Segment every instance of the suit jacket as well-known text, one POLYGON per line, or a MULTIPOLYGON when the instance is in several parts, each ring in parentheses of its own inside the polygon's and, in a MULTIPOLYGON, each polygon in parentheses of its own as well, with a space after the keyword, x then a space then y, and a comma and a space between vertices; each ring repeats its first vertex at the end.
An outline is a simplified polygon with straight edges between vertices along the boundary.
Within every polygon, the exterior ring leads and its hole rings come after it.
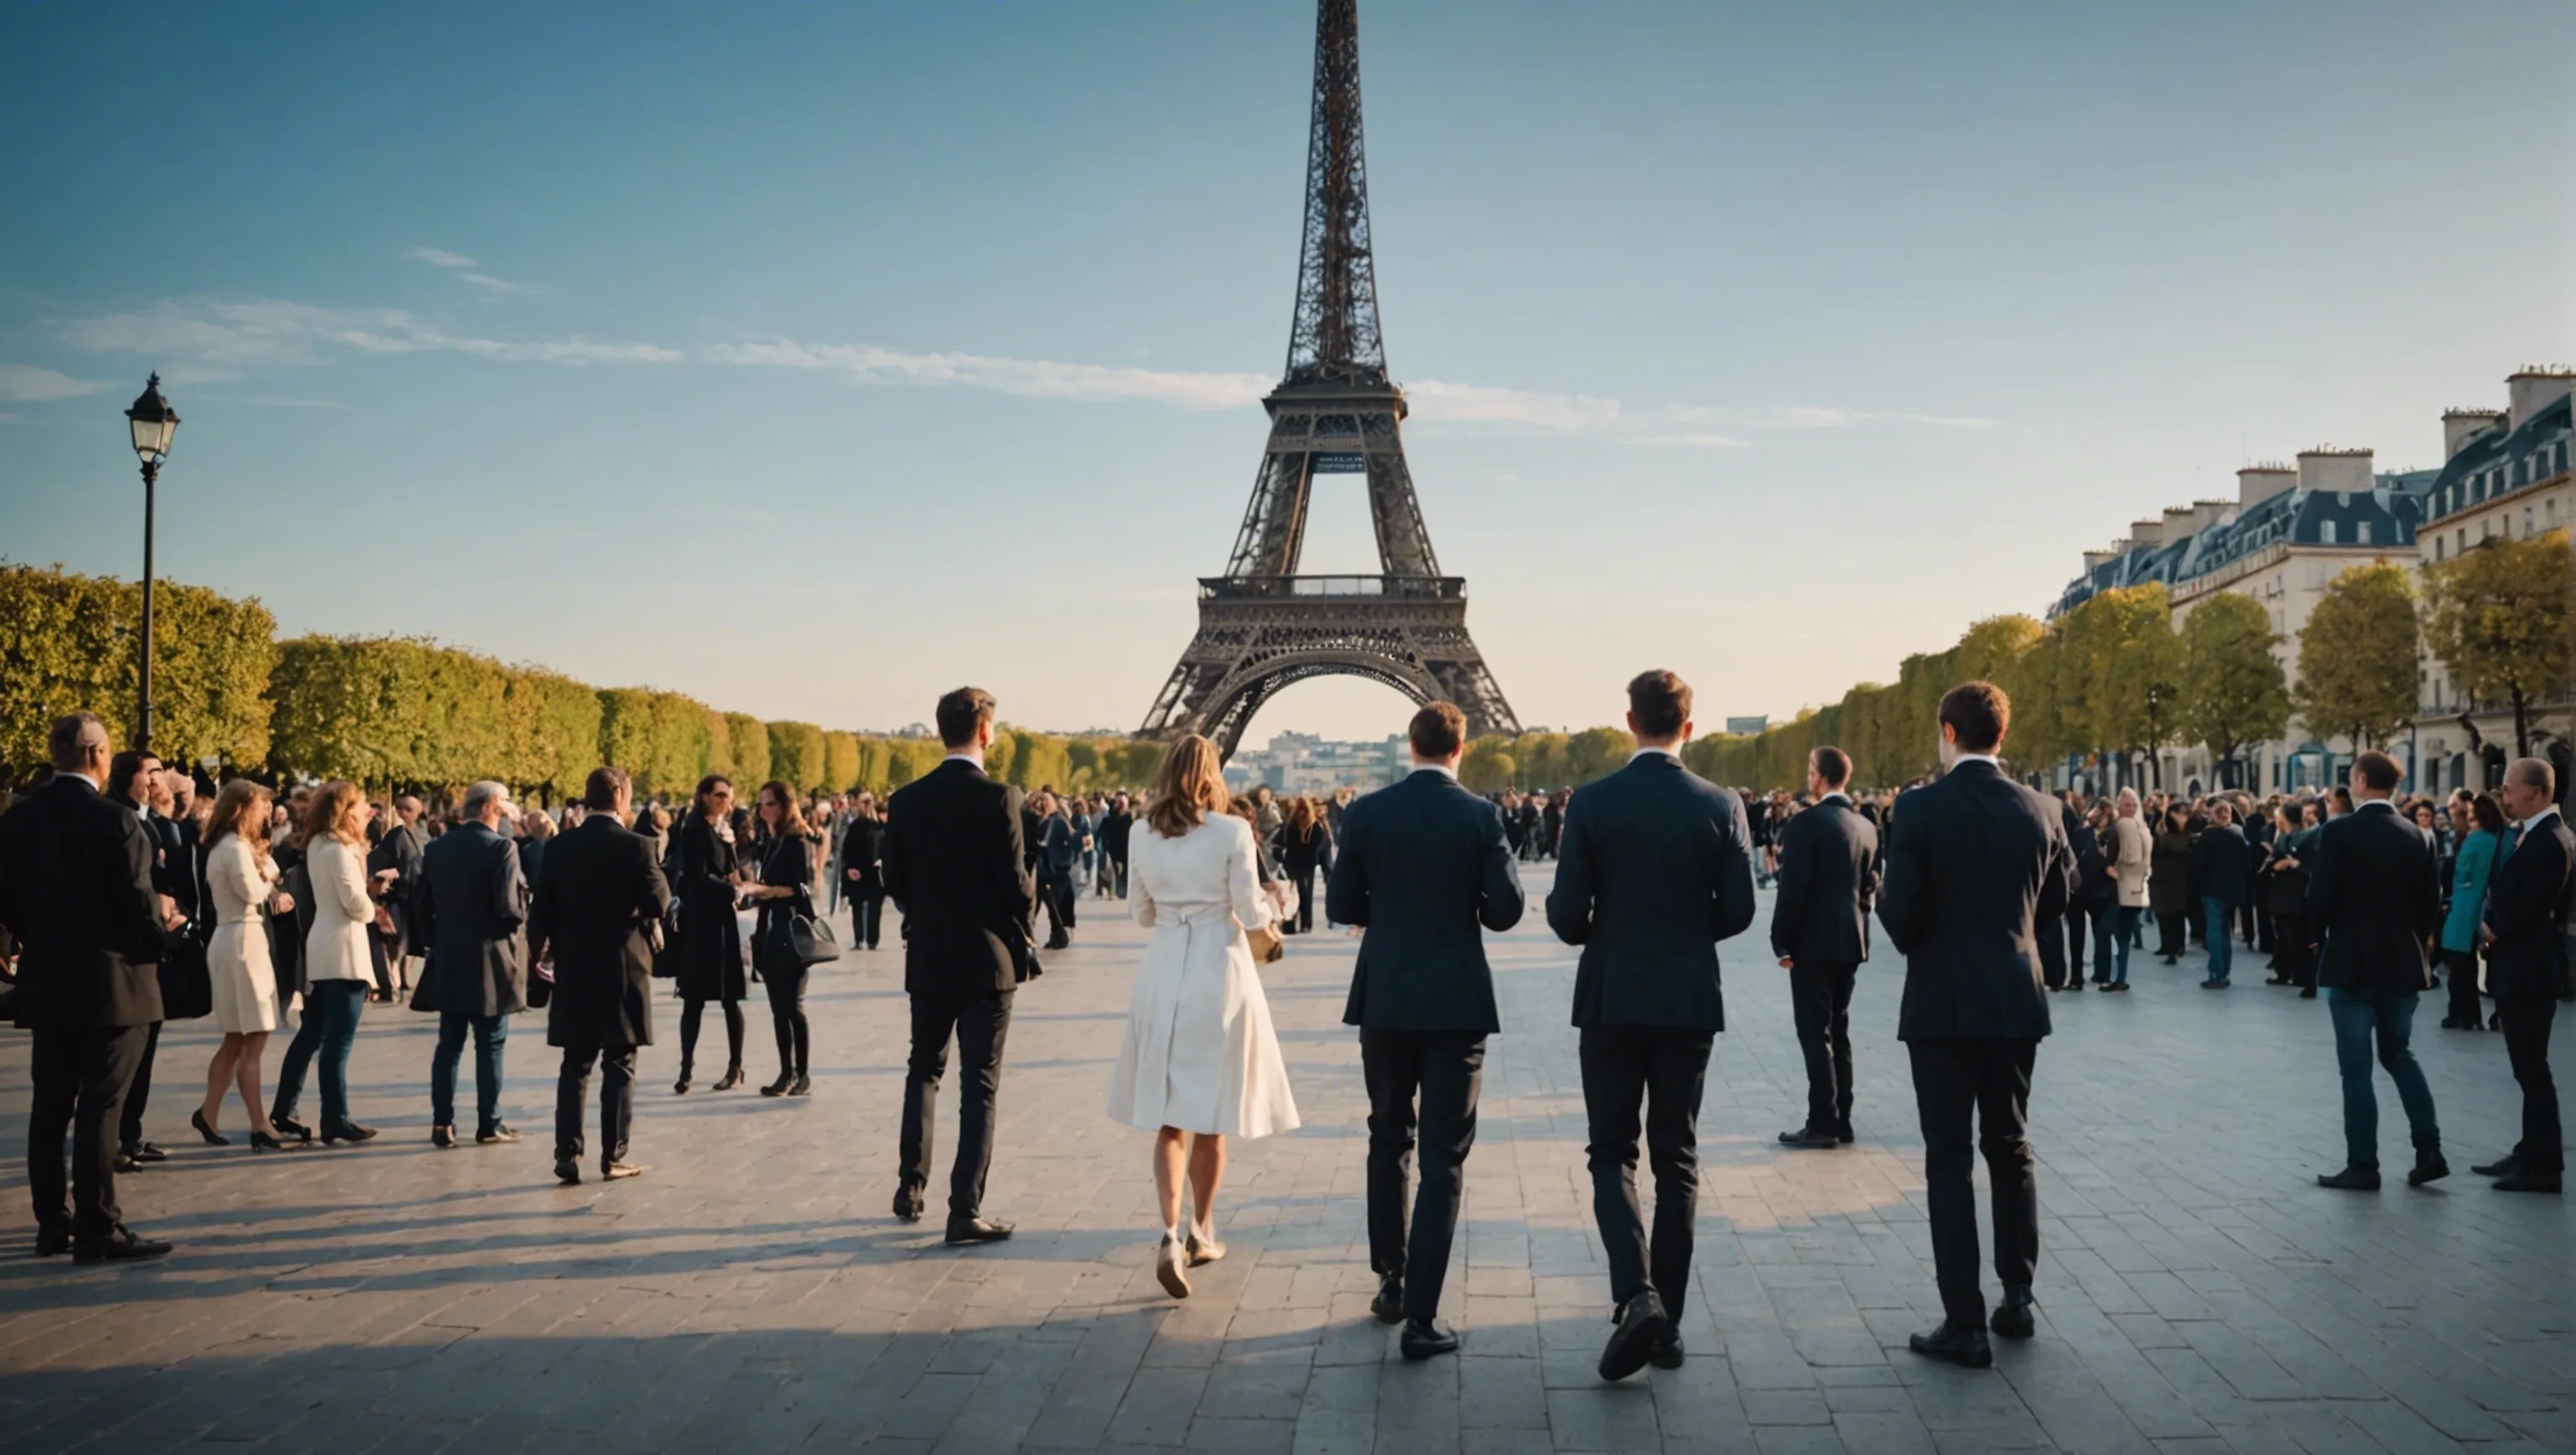
POLYGON ((2192 848, 2192 877, 2202 899, 2216 898, 2231 906, 2245 903, 2250 894, 2255 852, 2238 827, 2232 824, 2222 827, 2213 824, 2199 835, 2192 848))
POLYGON ((156 842, 137 813, 105 797, 86 777, 64 772, 0 817, 0 916, 22 947, 13 1010, 17 1026, 33 1029, 101 1028, 148 1024, 164 1019, 157 967, 165 940, 155 883, 156 842))
POLYGON ((365 869, 369 876, 390 868, 397 874, 385 891, 384 899, 394 926, 393 934, 384 942, 387 955, 399 957, 422 953, 411 932, 408 907, 419 884, 426 848, 430 841, 423 827, 393 822, 366 856, 365 869))
POLYGON ((1770 934, 1774 956, 1802 961, 1855 964, 1868 959, 1871 909, 1879 888, 1879 832, 1846 798, 1829 798, 1790 818, 1780 832, 1778 888, 1770 934))
POLYGON ((2431 982, 2425 947, 2439 929, 2441 889, 2438 855, 2428 834, 2399 815, 2385 800, 2370 800, 2353 812, 2325 823, 2303 860, 2310 872, 2308 891, 2309 923, 2323 932, 2317 975, 2322 986, 2366 993, 2421 993, 2431 982))
POLYGON ((149 813, 144 816, 147 829, 152 833, 160 855, 154 880, 158 891, 171 897, 178 910, 193 922, 198 918, 201 906, 201 878, 196 851, 197 830, 193 820, 176 820, 149 813))
POLYGON ((1718 942, 1746 930, 1755 912, 1752 842, 1743 806, 1735 794, 1691 773, 1670 753, 1638 754, 1624 769, 1578 790, 1563 825, 1556 878, 1544 908, 1549 926, 1564 942, 1582 947, 1574 988, 1572 1024, 1671 1027, 1711 1032, 1724 1030, 1718 942))
POLYGON ((1038 973, 1030 924, 1036 889, 1022 829, 1025 801, 1020 790, 990 778, 981 767, 962 759, 950 759, 891 796, 881 863, 885 891, 904 915, 906 992, 984 994, 1009 991, 1038 973))
POLYGON ((1501 1027, 1480 928, 1501 932, 1518 923, 1526 904, 1498 809, 1442 772, 1421 769, 1398 783, 1354 801, 1346 814, 1326 898, 1329 919, 1364 928, 1343 1022, 1370 1028, 1491 1034, 1501 1027))
POLYGON ((2488 984, 2498 999, 2543 1000, 2555 996, 2567 958, 2566 928, 2576 893, 2576 838, 2560 813, 2524 825, 2519 843, 2489 879, 2485 924, 2495 937, 2488 949, 2488 984))
POLYGON ((672 897, 649 841, 601 812, 553 839, 529 911, 529 953, 533 957, 553 951, 554 987, 548 1010, 548 1044, 559 1047, 632 1047, 652 1044, 650 980, 651 950, 643 926, 666 915, 672 897))
POLYGON ((526 925, 530 896, 517 845, 480 822, 470 822, 444 834, 428 846, 409 906, 413 945, 427 957, 412 1003, 414 1010, 481 1016, 509 1015, 526 1007, 526 925))
POLYGON ((1898 1021, 1900 1040, 1996 1038, 2037 1040, 2052 1029, 2036 935, 2038 923, 2064 916, 2076 865, 2062 825, 2063 805, 2006 777, 1989 762, 1969 761, 1899 799, 1887 843, 1879 915, 1892 941, 1909 961, 1898 1021))

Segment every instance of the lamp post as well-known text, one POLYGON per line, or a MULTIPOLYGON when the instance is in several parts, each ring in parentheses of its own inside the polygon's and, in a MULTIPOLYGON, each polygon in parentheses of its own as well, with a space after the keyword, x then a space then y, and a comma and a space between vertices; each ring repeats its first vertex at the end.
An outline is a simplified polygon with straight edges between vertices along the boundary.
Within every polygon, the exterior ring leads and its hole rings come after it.
POLYGON ((140 460, 145 492, 142 634, 137 728, 133 746, 138 752, 150 749, 153 727, 152 681, 154 614, 154 504, 159 469, 165 461, 180 418, 160 392, 157 371, 150 376, 146 389, 127 411, 133 446, 140 460))

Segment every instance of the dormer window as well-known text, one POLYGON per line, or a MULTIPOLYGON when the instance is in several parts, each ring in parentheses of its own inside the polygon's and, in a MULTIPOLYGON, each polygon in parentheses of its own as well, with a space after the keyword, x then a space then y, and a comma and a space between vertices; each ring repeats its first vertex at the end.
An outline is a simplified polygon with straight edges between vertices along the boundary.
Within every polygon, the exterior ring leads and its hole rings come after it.
POLYGON ((2370 522, 2364 521, 2357 524, 2357 543, 2364 545, 2372 544, 2372 526, 2370 522))
POLYGON ((2320 542, 2329 545, 2337 543, 2336 523, 2332 521, 2326 521, 2320 525, 2320 542))

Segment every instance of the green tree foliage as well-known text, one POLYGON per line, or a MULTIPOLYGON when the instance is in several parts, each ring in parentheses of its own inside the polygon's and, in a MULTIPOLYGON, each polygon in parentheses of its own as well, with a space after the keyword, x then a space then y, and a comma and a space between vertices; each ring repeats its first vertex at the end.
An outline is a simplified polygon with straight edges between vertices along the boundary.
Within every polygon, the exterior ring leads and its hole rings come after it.
POLYGON ((818 789, 824 785, 826 767, 823 729, 814 724, 794 721, 771 721, 767 726, 770 762, 769 777, 799 791, 818 789))
MULTIPOLYGON (((112 738, 122 746, 132 735, 139 678, 141 595, 140 584, 18 565, 0 565, 0 750, 13 760, 36 760, 52 718, 80 709, 95 712, 110 725, 112 738)), ((256 599, 235 601, 201 587, 162 582, 155 591, 155 749, 170 762, 194 762, 214 755, 240 764, 258 764, 268 756, 271 710, 266 696, 278 656, 273 616, 256 599)))
POLYGON ((2060 701, 2075 703, 2070 714, 2086 745, 2098 751, 2151 755, 2175 741, 2182 709, 2182 657, 2180 643, 2170 624, 2171 603, 2161 582, 2100 592, 2064 616, 2058 628, 2065 645, 2057 680, 2060 701))
POLYGON ((2387 560, 2346 568, 2330 582, 2300 635, 2297 683, 2292 695, 2297 714, 2311 733, 2321 736, 2345 735, 2364 745, 2386 744, 2414 716, 2417 703, 2417 626, 2413 591, 2407 570, 2387 560))
POLYGON ((860 757, 858 739, 854 734, 843 731, 827 731, 824 736, 824 787, 831 792, 846 791, 858 782, 860 757))
POLYGON ((731 762, 726 772, 739 789, 754 788, 772 777, 768 730, 766 724, 750 714, 726 713, 724 717, 731 762))
POLYGON ((1473 740, 1469 745, 1460 765, 1460 778, 1463 785, 1477 792, 1493 792, 1512 786, 1516 764, 1510 749, 1512 738, 1499 734, 1489 734, 1473 740))
POLYGON ((2571 552, 2565 531, 2553 531, 2518 541, 2499 537, 2427 570, 2422 629, 2431 652, 2442 661, 2457 688, 2475 701, 2508 702, 2513 709, 2518 757, 2531 754, 2530 703, 2564 689, 2569 682, 2571 552))
POLYGON ((1634 741, 1628 733, 1618 728, 1596 727, 1571 735, 1566 752, 1567 782, 1559 786, 1577 786, 1594 781, 1618 770, 1634 749, 1634 741))
POLYGON ((2281 639, 2271 629, 2267 609, 2250 596, 2230 591, 2217 593, 2193 607, 2180 632, 2184 694, 2180 728, 2186 740, 2202 744, 2216 763, 2231 763, 2247 745, 2279 738, 2286 730, 2290 711, 2287 678, 2274 652, 2281 639))

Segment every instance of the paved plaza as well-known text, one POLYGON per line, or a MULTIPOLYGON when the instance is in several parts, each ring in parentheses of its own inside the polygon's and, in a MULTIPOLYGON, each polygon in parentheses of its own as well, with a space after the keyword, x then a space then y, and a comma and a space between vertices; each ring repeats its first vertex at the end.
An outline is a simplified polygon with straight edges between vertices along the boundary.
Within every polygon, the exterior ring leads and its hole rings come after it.
MULTIPOLYGON (((1338 1022, 1354 941, 1318 934, 1265 973, 1306 1126, 1237 1150, 1221 1211, 1230 1253, 1177 1305, 1153 1281, 1149 1138, 1101 1117, 1141 932, 1088 900, 1079 943, 1019 998, 989 1211, 1020 1226, 1009 1245, 950 1251, 925 1224, 889 1219, 905 1017, 894 948, 819 972, 811 1100, 671 1093, 676 1005, 645 1056, 631 1182, 560 1189, 549 1176, 552 1067, 540 1016, 521 1017, 509 1052, 516 1147, 428 1146, 429 1017, 371 1008, 354 1065, 358 1115, 385 1133, 372 1147, 263 1156, 198 1146, 185 1121, 214 1038, 206 1021, 169 1029, 150 1120, 173 1160, 123 1183, 130 1219, 181 1251, 148 1268, 85 1268, 24 1257, 25 1037, 0 1036, 11 1249, 0 1261, 0 1445, 10 1449, 509 1452, 1200 1449, 1220 1452, 1905 1451, 2293 1452, 2576 1450, 2576 1216, 2561 1199, 2496 1194, 2464 1170, 2510 1144, 2517 1104, 2499 1037, 2440 1032, 2428 1001, 2417 1032, 2458 1176, 2433 1188, 2354 1195, 2314 1187, 2342 1151, 2333 1052, 2321 1005, 2252 983, 2203 993, 2196 958, 2170 970, 2139 956, 2132 996, 2058 996, 2032 1099, 2043 1215, 2039 1337, 1974 1373, 1915 1359, 1904 1337, 1937 1321, 1911 1085, 1893 1031, 1900 968, 1882 953, 1856 995, 1859 1146, 1831 1153, 1776 1149, 1804 1106, 1785 981, 1751 936, 1725 947, 1728 1012, 1700 1126, 1707 1172, 1685 1368, 1602 1387, 1592 1369, 1609 1326, 1607 1277, 1591 1223, 1569 997, 1572 957, 1538 922, 1539 871, 1529 919, 1495 943, 1505 1033, 1493 1040, 1447 1313, 1464 1332, 1464 1355, 1410 1366, 1370 1315, 1363 1214, 1364 1109, 1354 1036, 1338 1022)), ((753 1083, 776 1070, 764 1008, 750 1003, 753 1083)), ((2385 1159, 2404 1167, 2403 1121, 2383 1080, 2385 1159)))

